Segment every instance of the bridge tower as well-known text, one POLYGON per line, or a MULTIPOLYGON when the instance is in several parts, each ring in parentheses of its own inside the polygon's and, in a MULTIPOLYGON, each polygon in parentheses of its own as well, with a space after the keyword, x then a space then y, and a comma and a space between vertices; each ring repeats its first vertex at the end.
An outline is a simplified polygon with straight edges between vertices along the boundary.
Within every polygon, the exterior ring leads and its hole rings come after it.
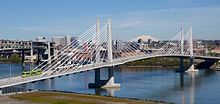
POLYGON ((184 31, 182 27, 181 28, 181 53, 183 56, 184 52, 184 31))
POLYGON ((35 62, 33 60, 33 41, 31 41, 31 48, 30 46, 31 50, 30 54, 31 52, 31 63, 35 62))
MULTIPOLYGON (((115 84, 114 81, 114 72, 112 67, 110 67, 112 66, 108 67, 108 79, 106 80, 101 80, 100 77, 100 68, 95 70, 95 83, 89 83, 89 88, 119 88, 120 86, 120 84, 115 84)), ((112 55, 112 41, 111 26, 111 21, 109 17, 107 25, 107 48, 108 62, 111 63, 113 58, 112 55)), ((97 23, 99 23, 98 21, 97 23)), ((98 24, 97 26, 99 26, 98 24)))
MULTIPOLYGON (((96 36, 95 41, 96 45, 96 49, 99 47, 100 43, 100 21, 98 17, 96 20, 96 36)), ((96 58, 95 56, 95 62, 98 63, 100 59, 100 51, 98 50, 96 50, 96 56, 95 54, 96 58)))
MULTIPOLYGON (((179 53, 183 55, 184 53, 184 31, 182 27, 181 28, 180 36, 181 35, 180 37, 181 39, 180 38, 181 42, 180 41, 181 47, 180 45, 181 48, 181 53, 179 53)), ((180 72, 185 72, 184 66, 183 57, 180 57, 180 72)))
POLYGON ((107 31, 107 36, 108 34, 107 39, 108 47, 107 45, 108 55, 108 61, 111 62, 112 62, 112 37, 111 26, 111 22, 110 18, 108 18, 108 22, 107 31))
POLYGON ((190 68, 186 71, 189 72, 195 72, 199 71, 194 69, 193 58, 194 60, 193 51, 193 41, 192 37, 193 39, 192 34, 192 27, 190 27, 189 34, 189 42, 190 56, 190 68))

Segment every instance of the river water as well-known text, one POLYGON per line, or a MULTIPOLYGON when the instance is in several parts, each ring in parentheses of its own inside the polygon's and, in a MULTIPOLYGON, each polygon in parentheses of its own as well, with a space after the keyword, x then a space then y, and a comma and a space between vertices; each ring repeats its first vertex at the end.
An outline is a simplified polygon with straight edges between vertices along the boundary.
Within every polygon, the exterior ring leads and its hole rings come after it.
MULTIPOLYGON (((114 70, 115 78, 115 82, 121 84, 121 88, 117 89, 88 89, 88 83, 94 83, 94 71, 91 71, 80 73, 70 75, 52 79, 27 84, 26 89, 51 90, 68 91, 73 92, 94 94, 101 95, 107 95, 121 97, 142 99, 153 100, 161 100, 167 102, 182 104, 205 104, 209 103, 214 104, 218 104, 220 101, 220 71, 213 71, 209 69, 203 70, 199 70, 199 72, 192 74, 184 74, 184 86, 180 86, 180 74, 176 73, 174 69, 166 68, 119 68, 115 67, 114 70)), ((0 77, 2 78, 12 76, 20 75, 22 69, 21 65, 17 64, 0 64, 0 77), (10 66, 11 68, 11 75, 10 72, 10 66)), ((107 69, 103 69, 101 72, 101 79, 107 79, 107 69)))

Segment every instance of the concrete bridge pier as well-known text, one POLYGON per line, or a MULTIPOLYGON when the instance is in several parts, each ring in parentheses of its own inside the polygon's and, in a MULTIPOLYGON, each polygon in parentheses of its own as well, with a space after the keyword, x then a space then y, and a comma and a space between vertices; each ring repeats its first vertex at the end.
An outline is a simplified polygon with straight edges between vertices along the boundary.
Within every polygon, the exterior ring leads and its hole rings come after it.
POLYGON ((3 93, 1 88, 0 91, 0 95, 4 94, 3 93))
POLYGON ((193 57, 190 57, 190 65, 189 69, 185 72, 198 72, 198 70, 194 68, 193 59, 193 57))
POLYGON ((48 63, 51 64, 51 53, 50 42, 48 42, 48 63))
POLYGON ((176 70, 176 72, 185 73, 184 61, 183 60, 184 58, 183 57, 179 57, 179 69, 176 70))
POLYGON ((39 65, 41 62, 42 55, 41 57, 40 53, 41 53, 40 49, 37 49, 37 64, 39 65))
POLYGON ((183 57, 179 57, 180 62, 179 60, 180 64, 179 62, 179 67, 180 65, 179 70, 176 71, 179 72, 180 76, 180 87, 183 87, 184 85, 184 75, 185 71, 184 62, 183 58, 184 59, 183 57))
POLYGON ((120 84, 115 84, 114 81, 114 72, 112 68, 108 68, 108 79, 106 80, 101 80, 100 77, 100 69, 96 69, 95 72, 95 83, 89 83, 89 88, 119 88, 120 86, 120 84))
POLYGON ((22 58, 22 66, 24 66, 25 56, 24 50, 22 48, 22 54, 21 52, 22 58))
POLYGON ((6 53, 5 56, 8 60, 10 56, 10 55, 6 53))
POLYGON ((180 72, 185 72, 184 63, 183 57, 180 57, 180 64, 179 62, 180 66, 180 70, 179 68, 180 72))

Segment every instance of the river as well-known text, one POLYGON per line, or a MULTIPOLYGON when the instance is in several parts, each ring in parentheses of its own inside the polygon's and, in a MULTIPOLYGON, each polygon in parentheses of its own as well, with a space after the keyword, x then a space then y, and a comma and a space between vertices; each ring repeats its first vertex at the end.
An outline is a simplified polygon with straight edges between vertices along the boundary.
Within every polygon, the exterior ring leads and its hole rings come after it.
MULTIPOLYGON (((171 102, 181 104, 205 104, 209 103, 214 104, 218 104, 220 101, 219 97, 220 95, 220 71, 213 71, 209 69, 204 70, 200 70, 197 72, 192 74, 184 73, 184 86, 180 87, 180 74, 175 72, 174 69, 166 68, 118 68, 114 68, 115 78, 115 82, 121 84, 121 88, 117 89, 88 89, 88 83, 94 83, 94 71, 90 71, 81 73, 74 74, 57 78, 27 84, 26 89, 51 90, 68 91, 73 92, 94 94, 101 95, 107 95, 121 97, 142 99, 153 100, 159 100, 167 102, 171 102)), ((21 65, 17 64, 0 64, 0 77, 2 78, 12 76, 20 75, 22 69, 21 65), (11 75, 10 72, 10 66, 11 68, 11 75)), ((107 69, 103 69, 101 72, 101 79, 107 79, 107 69)))

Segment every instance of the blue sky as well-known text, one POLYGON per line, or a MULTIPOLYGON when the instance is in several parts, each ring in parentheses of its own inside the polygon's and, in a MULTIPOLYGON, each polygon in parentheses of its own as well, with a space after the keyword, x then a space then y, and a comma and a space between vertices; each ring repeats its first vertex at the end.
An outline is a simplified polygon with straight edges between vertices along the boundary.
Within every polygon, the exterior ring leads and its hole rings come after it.
POLYGON ((15 39, 26 40, 35 39, 36 36, 43 36, 50 38, 53 36, 60 36, 68 34, 73 36, 77 36, 86 30, 95 23, 96 16, 100 18, 102 23, 106 22, 107 18, 111 17, 112 22, 113 34, 113 39, 120 39, 129 40, 137 36, 145 34, 147 35, 151 35, 159 39, 168 39, 175 35, 179 31, 181 26, 187 30, 191 25, 193 28, 193 37, 199 39, 220 39, 220 0, 0 0, 0 39, 15 39))

